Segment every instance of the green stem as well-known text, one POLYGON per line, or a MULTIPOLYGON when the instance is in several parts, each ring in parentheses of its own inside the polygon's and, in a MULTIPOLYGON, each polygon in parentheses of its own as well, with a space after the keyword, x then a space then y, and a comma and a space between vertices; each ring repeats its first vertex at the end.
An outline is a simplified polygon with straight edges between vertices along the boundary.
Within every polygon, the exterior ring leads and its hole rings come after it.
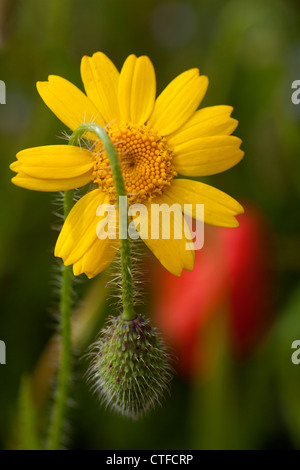
POLYGON ((129 321, 135 318, 136 314, 133 307, 133 285, 131 265, 132 265, 131 261, 130 242, 127 235, 128 227, 127 202, 127 196, 123 179, 120 163, 114 146, 104 128, 101 127, 94 123, 87 123, 79 126, 73 133, 70 140, 70 145, 75 145, 84 134, 88 132, 94 133, 102 142, 103 146, 110 161, 110 165, 115 185, 119 210, 119 235, 121 246, 120 250, 121 260, 122 299, 123 309, 122 318, 129 321))
MULTIPOLYGON (((72 267, 63 265, 62 272, 62 281, 60 305, 61 348, 60 357, 60 368, 58 374, 58 379, 54 402, 53 412, 49 435, 48 446, 49 450, 56 450, 60 448, 64 427, 67 409, 67 402, 69 394, 71 372, 72 366, 71 322, 72 308, 72 284, 73 278, 72 271, 72 267)), ((74 197, 73 190, 64 191, 64 214, 65 220, 73 205, 74 197)))
MULTIPOLYGON (((81 124, 73 133, 69 141, 69 145, 77 145, 81 137, 88 132, 92 132, 99 137, 108 156, 115 185, 118 202, 119 212, 119 226, 121 262, 122 296, 123 308, 122 319, 129 321, 136 317, 133 306, 133 284, 131 268, 131 260, 130 243, 127 236, 128 221, 127 208, 127 197, 119 160, 113 144, 103 128, 93 123, 81 124)), ((53 413, 49 436, 49 443, 48 448, 52 450, 60 448, 67 407, 67 401, 69 393, 72 364, 71 324, 72 304, 72 270, 71 266, 63 266, 61 297, 60 303, 61 323, 61 355, 60 366, 53 413)), ((64 214, 65 220, 73 206, 74 195, 72 190, 64 192, 64 214)))

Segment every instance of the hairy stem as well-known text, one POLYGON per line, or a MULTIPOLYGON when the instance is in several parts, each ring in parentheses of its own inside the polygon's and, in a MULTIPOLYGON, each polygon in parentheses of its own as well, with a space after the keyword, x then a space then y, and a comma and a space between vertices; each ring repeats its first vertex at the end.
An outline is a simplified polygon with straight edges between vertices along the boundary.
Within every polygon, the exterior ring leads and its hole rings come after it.
POLYGON ((104 128, 101 127, 94 123, 87 123, 79 126, 73 133, 69 142, 73 145, 76 145, 81 137, 88 132, 94 133, 102 142, 104 148, 109 159, 117 196, 119 212, 119 229, 121 264, 122 294, 123 311, 122 318, 129 321, 135 318, 136 314, 133 307, 133 290, 132 267, 130 247, 130 242, 127 235, 128 227, 127 202, 127 197, 124 183, 119 160, 114 146, 104 128))
MULTIPOLYGON (((131 258, 130 245, 127 234, 128 225, 127 204, 127 197, 119 160, 113 144, 103 128, 93 123, 81 124, 73 133, 69 141, 69 145, 77 145, 81 137, 88 132, 94 133, 101 141, 110 161, 111 170, 114 180, 118 202, 119 214, 119 230, 121 262, 122 296, 123 308, 122 319, 130 321, 136 317, 133 306, 133 284, 131 266, 131 258)), ((72 368, 71 321, 72 307, 72 270, 71 266, 63 266, 61 296, 60 304, 61 324, 61 351, 60 366, 56 391, 52 418, 49 435, 48 449, 59 449, 61 444, 62 437, 64 429, 72 368)), ((69 190, 64 192, 64 214, 65 220, 68 215, 73 205, 74 197, 73 191, 69 190)))
MULTIPOLYGON (((62 279, 60 305, 60 317, 61 339, 60 366, 58 374, 58 378, 54 401, 53 413, 50 428, 48 443, 48 448, 52 450, 56 450, 60 448, 65 423, 70 383, 72 355, 71 334, 72 297, 72 266, 62 266, 62 279)), ((64 214, 65 220, 73 205, 74 197, 73 190, 69 190, 64 192, 64 214)))

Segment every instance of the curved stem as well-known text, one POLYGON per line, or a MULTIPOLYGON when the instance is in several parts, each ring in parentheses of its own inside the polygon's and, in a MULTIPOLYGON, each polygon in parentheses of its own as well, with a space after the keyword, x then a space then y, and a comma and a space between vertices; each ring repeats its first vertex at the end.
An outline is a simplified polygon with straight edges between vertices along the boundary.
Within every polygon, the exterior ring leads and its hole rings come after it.
POLYGON ((112 173, 115 185, 118 202, 119 214, 119 235, 121 246, 120 250, 121 260, 122 299, 123 309, 122 318, 129 321, 135 318, 136 314, 133 307, 133 284, 131 267, 132 265, 131 261, 130 242, 127 235, 128 231, 127 196, 123 179, 120 163, 114 146, 104 128, 101 127, 94 123, 87 123, 79 126, 73 133, 69 143, 72 145, 76 145, 81 137, 88 132, 94 133, 102 142, 104 148, 109 159, 112 173))
MULTIPOLYGON (((119 160, 113 144, 103 128, 93 123, 81 124, 73 133, 69 141, 69 145, 77 145, 81 137, 87 132, 93 132, 101 141, 110 161, 111 169, 114 180, 118 200, 119 214, 119 236, 120 240, 122 292, 123 311, 122 316, 123 319, 129 321, 136 317, 133 306, 133 284, 131 268, 131 260, 130 243, 127 236, 128 228, 127 201, 127 197, 119 160)), ((66 414, 70 383, 72 354, 71 333, 72 293, 72 270, 71 266, 63 266, 61 296, 60 304, 61 322, 61 354, 60 367, 58 375, 58 382, 55 397, 54 409, 50 428, 48 449, 58 449, 60 446, 66 414)), ((65 220, 73 206, 73 190, 69 190, 64 192, 64 214, 65 220)))

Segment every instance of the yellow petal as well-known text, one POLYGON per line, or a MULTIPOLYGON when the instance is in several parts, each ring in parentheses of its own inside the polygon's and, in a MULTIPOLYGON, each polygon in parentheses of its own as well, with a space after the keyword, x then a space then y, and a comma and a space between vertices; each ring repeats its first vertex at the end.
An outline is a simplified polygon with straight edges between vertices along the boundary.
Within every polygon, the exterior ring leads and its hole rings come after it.
POLYGON ((230 135, 236 128, 238 124, 238 121, 230 117, 233 108, 229 106, 213 106, 198 110, 194 114, 178 131, 168 137, 169 144, 173 146, 179 145, 194 139, 201 137, 224 135, 230 135))
POLYGON ((37 82, 37 89, 44 102, 61 121, 72 130, 75 130, 80 124, 84 123, 95 122, 101 126, 106 125, 99 111, 86 95, 70 82, 58 76, 52 75, 48 77, 48 81, 42 82, 37 82))
POLYGON ((118 71, 110 59, 103 52, 96 52, 92 57, 84 56, 81 62, 81 74, 86 93, 89 98, 93 102, 100 112, 105 122, 109 123, 113 121, 119 120, 118 89, 119 75, 118 71))
POLYGON ((184 179, 174 179, 169 187, 164 194, 174 203, 176 202, 180 204, 185 215, 200 219, 197 215, 196 210, 196 204, 204 204, 204 222, 211 225, 227 227, 237 227, 239 224, 235 217, 235 216, 244 212, 243 207, 234 199, 225 193, 209 185, 200 182, 184 179), (188 206, 184 207, 184 203, 188 206), (188 205, 192 205, 191 209, 188 205))
POLYGON ((237 136, 226 136, 202 137, 198 138, 179 144, 174 147, 174 156, 172 162, 176 171, 181 174, 188 176, 203 176, 216 174, 226 170, 237 164, 244 157, 244 152, 240 149, 241 141, 237 136))
POLYGON ((93 155, 89 150, 74 146, 64 145, 50 145, 39 147, 31 148, 21 151, 17 155, 19 166, 13 164, 9 167, 15 171, 20 171, 28 175, 36 178, 49 180, 50 179, 67 179, 77 177, 88 173, 93 168, 93 155))
POLYGON ((119 240, 111 240, 108 238, 104 240, 101 240, 97 238, 80 260, 73 264, 73 270, 75 276, 79 275, 84 272, 90 279, 94 277, 98 274, 106 269, 110 265, 114 258, 116 254, 119 247, 119 240))
POLYGON ((208 77, 199 75, 198 69, 191 69, 181 74, 172 81, 159 96, 156 101, 153 112, 149 120, 149 124, 161 135, 165 136, 171 134, 181 127, 192 115, 198 107, 206 92, 208 85, 208 77))
POLYGON ((121 71, 119 85, 119 102, 122 119, 137 124, 144 124, 149 117, 153 109, 156 91, 156 85, 155 72, 152 64, 148 57, 144 56, 138 58, 134 55, 130 55, 126 60, 121 71))
POLYGON ((73 178, 61 179, 41 179, 32 177, 26 174, 21 171, 11 180, 15 185, 24 188, 32 190, 49 192, 62 191, 78 188, 87 184, 91 181, 92 177, 92 170, 87 173, 73 178))
POLYGON ((151 220, 151 207, 155 204, 170 204, 170 200, 164 196, 155 198, 152 203, 147 206, 148 211, 148 215, 140 214, 138 218, 133 216, 133 218, 137 231, 142 233, 146 233, 141 231, 141 224, 145 227, 148 223, 148 237, 143 237, 144 242, 166 269, 175 275, 180 276, 183 269, 189 270, 193 270, 195 255, 194 250, 190 250, 186 249, 187 245, 191 243, 191 237, 189 229, 182 214, 180 206, 174 206, 174 214, 170 210, 171 215, 170 222, 170 239, 162 239, 161 222, 156 223, 151 220), (160 231, 158 239, 152 238, 150 233, 155 229, 160 231), (180 233, 181 238, 177 239, 174 236, 175 232, 180 233))
POLYGON ((100 189, 96 189, 83 196, 73 207, 64 223, 56 244, 55 251, 55 256, 62 258, 65 265, 75 264, 87 251, 95 241, 97 237, 96 229, 98 224, 102 218, 96 215, 97 209, 101 204, 108 204, 109 202, 108 196, 103 193, 100 189))
POLYGON ((18 172, 20 171, 22 166, 20 162, 18 161, 14 161, 14 162, 10 164, 9 168, 13 171, 17 173, 18 172))

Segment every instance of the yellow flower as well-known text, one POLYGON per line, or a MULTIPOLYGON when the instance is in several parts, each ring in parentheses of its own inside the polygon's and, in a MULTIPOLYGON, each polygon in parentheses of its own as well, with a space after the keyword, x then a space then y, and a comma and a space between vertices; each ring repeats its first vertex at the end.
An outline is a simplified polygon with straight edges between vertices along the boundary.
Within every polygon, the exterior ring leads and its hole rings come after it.
MULTIPOLYGON (((206 184, 173 176, 202 176, 215 174, 229 169, 242 159, 243 153, 240 148, 241 141, 238 137, 230 135, 239 123, 230 116, 233 109, 229 106, 214 106, 197 110, 208 86, 208 77, 199 75, 198 68, 186 71, 173 80, 156 99, 156 83, 154 67, 148 57, 130 55, 126 60, 120 73, 105 54, 98 52, 91 57, 84 56, 81 63, 81 73, 86 95, 68 81, 58 76, 49 76, 48 82, 37 82, 37 89, 45 103, 65 125, 74 130, 83 123, 93 122, 105 128, 115 146, 121 165, 126 190, 130 204, 141 203, 147 206, 164 203, 171 204, 204 204, 205 223, 229 227, 239 226, 235 216, 243 211, 241 205, 228 195, 206 184)), ((97 237, 96 228, 101 218, 95 214, 99 205, 105 203, 115 203, 115 191, 108 159, 100 141, 90 132, 86 136, 91 142, 90 149, 64 145, 53 145, 27 149, 17 153, 17 161, 10 166, 17 174, 12 180, 14 184, 29 189, 43 191, 61 191, 80 187, 92 182, 96 188, 90 191, 77 202, 66 219, 55 248, 55 255, 62 258, 65 265, 73 265, 74 274, 86 273, 87 277, 93 277, 106 268, 114 257, 120 241, 108 239, 102 240, 97 237)), ((183 269, 192 270, 194 263, 194 252, 185 249, 186 239, 149 239, 145 243, 165 267, 174 274, 180 275, 183 269)))

